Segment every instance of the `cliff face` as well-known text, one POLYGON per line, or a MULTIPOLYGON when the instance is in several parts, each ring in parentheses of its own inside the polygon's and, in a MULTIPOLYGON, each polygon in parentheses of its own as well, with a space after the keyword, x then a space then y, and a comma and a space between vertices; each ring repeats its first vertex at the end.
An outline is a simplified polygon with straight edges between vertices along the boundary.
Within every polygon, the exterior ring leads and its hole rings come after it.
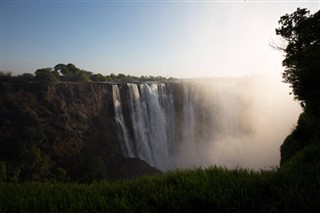
POLYGON ((112 85, 103 83, 58 83, 46 86, 42 86, 36 83, 28 83, 6 82, 2 81, 1 86, 2 92, 0 101, 1 111, 1 134, 0 145, 2 150, 0 154, 0 161, 4 161, 10 166, 19 164, 22 153, 21 149, 30 149, 35 146, 39 148, 46 161, 46 169, 42 170, 42 176, 47 177, 57 168, 61 168, 66 171, 69 176, 74 179, 87 181, 95 178, 94 176, 111 179, 116 178, 125 178, 145 174, 152 174, 158 171, 150 167, 144 162, 137 159, 127 158, 123 157, 118 139, 115 131, 113 102, 112 99, 112 85), (102 165, 99 169, 95 168, 97 164, 102 165), (94 159, 98 159, 98 163, 94 163, 94 159), (6 150, 11 150, 10 152, 5 154, 6 150))
POLYGON ((91 132, 93 131, 88 129, 94 129, 95 121, 103 112, 105 116, 104 119, 108 121, 106 130, 109 134, 111 141, 117 141, 113 136, 114 134, 112 126, 113 123, 112 118, 113 113, 111 103, 112 105, 112 98, 108 90, 108 85, 102 84, 60 83, 53 87, 51 87, 45 95, 46 96, 43 102, 45 110, 36 110, 35 113, 37 113, 40 120, 39 121, 42 125, 50 129, 54 135, 56 153, 57 157, 64 156, 73 156, 79 154, 80 150, 83 148, 85 139, 89 137, 91 132))

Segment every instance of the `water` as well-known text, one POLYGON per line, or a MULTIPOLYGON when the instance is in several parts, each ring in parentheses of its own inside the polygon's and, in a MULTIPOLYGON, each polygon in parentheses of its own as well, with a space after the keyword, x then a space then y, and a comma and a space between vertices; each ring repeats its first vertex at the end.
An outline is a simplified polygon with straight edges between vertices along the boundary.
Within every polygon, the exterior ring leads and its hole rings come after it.
POLYGON ((205 82, 155 83, 131 83, 123 84, 121 90, 125 90, 126 96, 120 97, 118 85, 113 85, 113 94, 115 113, 115 119, 117 126, 118 136, 124 156, 129 157, 136 157, 145 161, 150 165, 164 171, 173 169, 216 164, 229 167, 242 166, 252 168, 262 168, 277 165, 279 160, 279 147, 286 135, 290 132, 290 128, 295 122, 299 113, 298 104, 293 102, 289 96, 287 87, 282 86, 269 88, 270 82, 263 84, 259 81, 244 79, 238 81, 224 82, 205 82), (125 104, 130 111, 125 115, 122 108, 125 104), (276 98, 277 102, 271 101, 276 98), (289 111, 286 107, 290 107, 289 111))
POLYGON ((130 141, 128 131, 123 117, 123 113, 122 109, 120 96, 119 89, 117 85, 113 85, 112 87, 113 91, 113 99, 115 115, 115 119, 117 127, 117 131, 118 137, 121 143, 120 143, 123 154, 127 157, 134 157, 136 156, 134 151, 132 142, 130 141))

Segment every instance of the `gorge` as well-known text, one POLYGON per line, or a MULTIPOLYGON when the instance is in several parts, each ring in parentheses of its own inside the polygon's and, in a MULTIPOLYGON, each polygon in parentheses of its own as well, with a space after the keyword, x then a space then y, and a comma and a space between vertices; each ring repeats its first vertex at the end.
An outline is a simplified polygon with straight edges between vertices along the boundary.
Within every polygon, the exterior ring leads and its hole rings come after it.
POLYGON ((57 82, 53 83, 39 82, 3 76, 1 80, 0 106, 1 110, 0 133, 0 160, 6 166, 9 179, 38 180, 70 177, 71 179, 87 182, 92 180, 125 178, 148 174, 156 174, 160 171, 164 172, 178 168, 190 168, 202 166, 220 165, 232 168, 239 166, 255 169, 269 168, 280 164, 280 146, 295 124, 301 110, 288 94, 290 89, 278 79, 255 76, 239 78, 225 78, 184 80, 163 82, 126 82, 122 83, 106 82, 57 82), (39 159, 36 165, 34 159, 39 159))

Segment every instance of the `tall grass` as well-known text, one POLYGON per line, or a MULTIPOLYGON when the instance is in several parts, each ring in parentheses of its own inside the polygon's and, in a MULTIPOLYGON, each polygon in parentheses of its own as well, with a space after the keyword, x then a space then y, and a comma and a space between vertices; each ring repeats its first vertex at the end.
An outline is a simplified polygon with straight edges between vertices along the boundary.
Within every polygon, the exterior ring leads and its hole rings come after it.
POLYGON ((232 170, 221 167, 199 168, 195 169, 179 170, 162 175, 150 177, 147 176, 135 179, 110 182, 105 181, 97 182, 87 185, 75 183, 64 184, 60 183, 53 184, 49 183, 28 183, 20 184, 0 183, 0 212, 7 212, 298 212, 302 211, 315 212, 319 211, 320 199, 320 167, 319 160, 306 161, 309 155, 319 156, 320 148, 318 147, 303 152, 289 164, 280 169, 276 168, 270 171, 254 171, 240 168, 232 170), (301 165, 306 163, 308 166, 301 165))

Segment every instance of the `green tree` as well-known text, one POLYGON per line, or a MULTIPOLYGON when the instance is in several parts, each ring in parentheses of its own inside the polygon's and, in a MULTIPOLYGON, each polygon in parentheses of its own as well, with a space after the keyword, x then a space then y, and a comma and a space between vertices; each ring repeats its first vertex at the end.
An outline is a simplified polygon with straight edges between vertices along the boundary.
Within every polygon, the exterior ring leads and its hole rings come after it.
POLYGON ((291 84, 292 89, 295 99, 299 100, 302 107, 313 112, 319 111, 320 101, 320 10, 311 16, 308 10, 299 8, 293 13, 282 16, 279 21, 280 27, 276 29, 276 34, 281 36, 286 41, 286 46, 281 50, 284 50, 286 54, 283 64, 285 68, 283 75, 284 82, 291 84))
POLYGON ((65 64, 57 64, 54 68, 55 71, 60 73, 64 76, 66 76, 68 72, 67 68, 65 64))
POLYGON ((83 81, 89 81, 90 79, 90 78, 87 72, 85 71, 80 70, 72 76, 71 80, 74 81, 78 82, 83 81))
POLYGON ((95 74, 91 75, 91 80, 97 82, 105 81, 106 80, 106 76, 105 78, 102 74, 98 73, 99 74, 95 74))
POLYGON ((62 75, 62 80, 69 81, 77 82, 80 81, 89 81, 92 74, 93 73, 83 70, 81 70, 78 68, 73 64, 70 63, 66 65, 64 64, 59 64, 54 67, 54 70, 55 74, 59 76, 59 73, 63 74, 62 75))
POLYGON ((40 81, 49 83, 50 82, 55 82, 59 80, 55 72, 50 68, 40 68, 42 69, 37 69, 35 73, 35 79, 40 81))

